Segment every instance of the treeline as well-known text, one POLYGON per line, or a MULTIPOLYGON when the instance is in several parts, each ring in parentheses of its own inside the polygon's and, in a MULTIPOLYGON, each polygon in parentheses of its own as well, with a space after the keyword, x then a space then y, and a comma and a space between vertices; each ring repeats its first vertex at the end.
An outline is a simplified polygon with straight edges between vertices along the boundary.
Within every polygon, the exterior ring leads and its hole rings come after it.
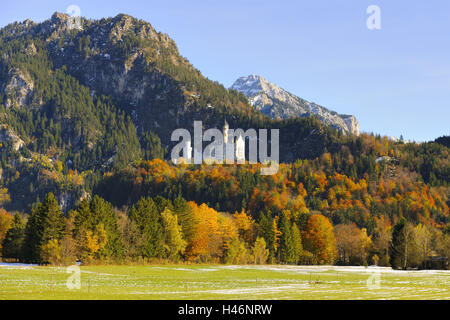
MULTIPOLYGON (((0 212, 0 249, 4 260, 43 264, 66 265, 80 261, 84 264, 99 263, 150 263, 173 262, 249 264, 277 263, 282 264, 325 264, 358 265, 377 264, 400 269, 426 267, 432 255, 448 260, 450 256, 450 227, 443 230, 422 224, 414 225, 401 218, 394 226, 383 229, 377 236, 369 236, 366 229, 361 229, 352 223, 333 225, 329 219, 321 214, 298 214, 285 210, 274 216, 261 212, 256 220, 244 211, 231 214, 217 211, 205 204, 199 205, 179 197, 171 201, 160 196, 143 198, 127 210, 119 210, 103 199, 97 196, 90 200, 84 200, 76 210, 63 214, 54 196, 50 192, 41 203, 37 203, 26 221, 18 213, 13 217, 4 210, 0 212)), ((442 262, 441 267, 449 266, 442 262)))
POLYGON ((95 191, 116 206, 131 205, 135 203, 142 197, 160 195, 172 200, 180 195, 188 200, 206 204, 219 211, 232 212, 244 210, 256 219, 261 211, 267 214, 278 215, 285 210, 301 213, 320 212, 327 216, 335 225, 345 223, 355 223, 358 227, 367 229, 369 235, 374 235, 383 220, 390 225, 395 225, 402 216, 415 225, 421 223, 441 228, 449 224, 448 187, 431 187, 418 179, 417 175, 400 167, 392 168, 393 176, 387 175, 388 165, 376 162, 373 169, 376 174, 372 177, 368 174, 355 178, 336 172, 334 156, 326 153, 320 158, 313 160, 299 160, 292 164, 281 164, 277 175, 261 176, 259 165, 229 166, 225 165, 207 166, 172 166, 160 160, 146 161, 139 162, 123 170, 105 175, 95 191))

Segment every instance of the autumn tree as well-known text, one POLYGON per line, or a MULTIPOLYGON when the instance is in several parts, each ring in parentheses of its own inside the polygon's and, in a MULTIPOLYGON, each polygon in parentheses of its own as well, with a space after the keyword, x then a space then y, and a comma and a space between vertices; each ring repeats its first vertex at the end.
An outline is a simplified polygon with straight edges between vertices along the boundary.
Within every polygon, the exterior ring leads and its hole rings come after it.
POLYGON ((339 258, 339 262, 342 264, 365 264, 367 263, 366 259, 372 242, 365 229, 360 229, 354 224, 338 224, 334 229, 336 240, 338 254, 339 258))
POLYGON ((447 227, 445 231, 443 232, 439 232, 439 233, 436 238, 436 243, 437 241, 436 248, 438 253, 443 256, 450 260, 450 227, 447 227))
POLYGON ((314 255, 316 260, 320 264, 332 264, 337 256, 336 244, 336 240, 333 231, 333 227, 328 219, 324 216, 320 214, 312 214, 308 222, 304 237, 304 242, 306 249, 314 255))
POLYGON ((413 234, 413 238, 415 243, 413 247, 413 265, 419 266, 431 255, 432 245, 432 233, 428 226, 422 224, 418 224, 414 229, 413 234))
POLYGON ((59 265, 61 264, 62 254, 62 248, 58 240, 54 239, 52 239, 47 242, 41 246, 41 256, 42 260, 47 262, 53 265, 59 265))
POLYGON ((60 264, 61 264, 66 266, 75 264, 77 260, 76 255, 76 244, 74 238, 68 234, 66 234, 62 239, 60 242, 61 253, 60 264))
POLYGON ((189 243, 186 252, 189 260, 208 261, 212 259, 220 259, 221 257, 223 246, 220 230, 218 212, 204 204, 199 206, 193 202, 189 202, 190 207, 191 207, 195 225, 194 229, 195 231, 189 243))
POLYGON ((7 212, 4 209, 0 208, 0 256, 1 258, 3 240, 4 240, 7 233, 11 226, 13 219, 13 217, 7 212))
POLYGON ((3 242, 2 253, 2 257, 6 259, 11 259, 20 260, 22 257, 22 246, 24 238, 25 232, 25 224, 19 214, 15 214, 10 228, 6 234, 5 238, 3 242))
POLYGON ((234 221, 234 222, 241 238, 248 243, 249 243, 253 242, 254 238, 254 219, 243 210, 239 213, 237 212, 233 215, 234 221))
POLYGON ((254 259, 254 264, 264 264, 266 263, 269 256, 269 251, 266 247, 266 243, 263 237, 258 237, 254 243, 252 250, 252 254, 254 259))
POLYGON ((164 237, 164 247, 165 253, 168 258, 172 260, 177 260, 182 252, 183 253, 188 243, 183 239, 182 230, 181 226, 178 223, 178 217, 171 212, 169 208, 166 208, 161 214, 164 237))
POLYGON ((100 249, 104 248, 107 242, 107 236, 103 224, 100 224, 93 229, 87 229, 84 227, 82 227, 77 231, 75 240, 76 242, 78 255, 79 259, 85 263, 89 263, 95 259, 100 259, 99 253, 100 249))
POLYGON ((77 261, 76 252, 76 243, 73 237, 74 227, 75 229, 74 220, 77 211, 70 210, 65 219, 65 232, 64 236, 60 242, 61 250, 61 256, 60 263, 63 265, 73 265, 77 261))
POLYGON ((390 258, 389 253, 392 236, 392 231, 390 226, 386 225, 383 218, 383 220, 379 221, 374 233, 373 238, 373 249, 378 259, 376 264, 382 266, 390 266, 390 261, 389 263, 390 258))
MULTIPOLYGON (((8 189, 6 188, 0 188, 0 205, 4 206, 3 205, 10 202, 11 201, 11 197, 8 192, 8 189)), ((1 143, 0 145, 1 147, 1 143)))
POLYGON ((238 264, 242 265, 247 263, 247 250, 245 246, 245 243, 238 238, 234 238, 230 243, 227 250, 226 250, 224 258, 224 262, 228 264, 238 264))
POLYGON ((225 252, 226 251, 230 248, 230 244, 236 239, 239 239, 239 235, 238 230, 236 226, 234 218, 230 215, 226 213, 218 213, 219 233, 219 235, 221 239, 222 244, 222 248, 225 252))

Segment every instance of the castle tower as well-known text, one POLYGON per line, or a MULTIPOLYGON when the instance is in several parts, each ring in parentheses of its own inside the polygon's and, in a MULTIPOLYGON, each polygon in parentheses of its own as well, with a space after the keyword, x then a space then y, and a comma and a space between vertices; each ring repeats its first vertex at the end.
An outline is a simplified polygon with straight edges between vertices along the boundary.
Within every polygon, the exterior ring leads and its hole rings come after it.
POLYGON ((185 156, 184 154, 184 157, 187 163, 189 164, 191 163, 192 155, 192 151, 191 142, 190 140, 186 142, 185 150, 186 154, 185 156))
POLYGON ((223 133, 224 145, 223 150, 224 160, 226 164, 233 164, 234 162, 234 146, 233 141, 229 141, 229 126, 225 118, 225 122, 223 128, 223 133))
POLYGON ((225 118, 225 122, 223 128, 224 143, 227 144, 228 142, 228 134, 229 126, 225 118))
POLYGON ((239 136, 236 141, 236 160, 238 164, 245 164, 245 142, 241 134, 239 136))

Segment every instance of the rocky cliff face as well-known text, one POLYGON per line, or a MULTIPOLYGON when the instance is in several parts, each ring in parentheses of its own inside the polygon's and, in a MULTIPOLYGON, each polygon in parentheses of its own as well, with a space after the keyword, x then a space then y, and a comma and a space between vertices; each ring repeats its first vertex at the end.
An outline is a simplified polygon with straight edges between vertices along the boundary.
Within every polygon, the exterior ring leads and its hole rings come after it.
POLYGON ((352 133, 356 135, 359 135, 360 133, 360 128, 359 124, 357 120, 354 116, 350 115, 340 115, 344 121, 350 133, 352 133))
POLYGON ((8 126, 4 124, 0 124, 0 143, 9 142, 10 142, 14 151, 18 151, 25 144, 23 140, 14 133, 8 126))
POLYGON ((34 84, 29 75, 24 72, 20 70, 13 69, 9 71, 9 80, 6 84, 5 91, 7 98, 5 105, 7 107, 11 107, 15 106, 19 107, 24 105, 28 105, 31 103, 34 86, 34 84))
POLYGON ((251 75, 247 77, 241 77, 235 81, 231 88, 244 94, 248 98, 250 103, 255 109, 259 110, 264 114, 276 119, 311 116, 316 116, 324 123, 344 132, 359 135, 359 125, 355 117, 350 115, 342 115, 314 103, 309 102, 290 93, 260 76, 255 75, 251 75))

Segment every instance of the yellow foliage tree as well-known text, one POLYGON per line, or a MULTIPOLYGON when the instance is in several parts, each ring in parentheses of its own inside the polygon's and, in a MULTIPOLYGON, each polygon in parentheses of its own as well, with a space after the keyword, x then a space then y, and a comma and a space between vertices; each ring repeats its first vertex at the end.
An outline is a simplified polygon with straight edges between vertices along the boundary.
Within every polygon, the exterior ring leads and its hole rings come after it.
POLYGON ((169 208, 166 208, 161 214, 164 231, 164 246, 167 255, 170 259, 175 260, 178 258, 179 254, 183 252, 187 246, 187 242, 183 239, 181 226, 178 223, 178 217, 171 212, 169 208))
POLYGON ((234 220, 234 222, 239 233, 239 234, 243 240, 249 243, 253 241, 254 235, 254 222, 253 218, 249 215, 243 210, 242 209, 241 213, 236 212, 233 216, 234 220))

